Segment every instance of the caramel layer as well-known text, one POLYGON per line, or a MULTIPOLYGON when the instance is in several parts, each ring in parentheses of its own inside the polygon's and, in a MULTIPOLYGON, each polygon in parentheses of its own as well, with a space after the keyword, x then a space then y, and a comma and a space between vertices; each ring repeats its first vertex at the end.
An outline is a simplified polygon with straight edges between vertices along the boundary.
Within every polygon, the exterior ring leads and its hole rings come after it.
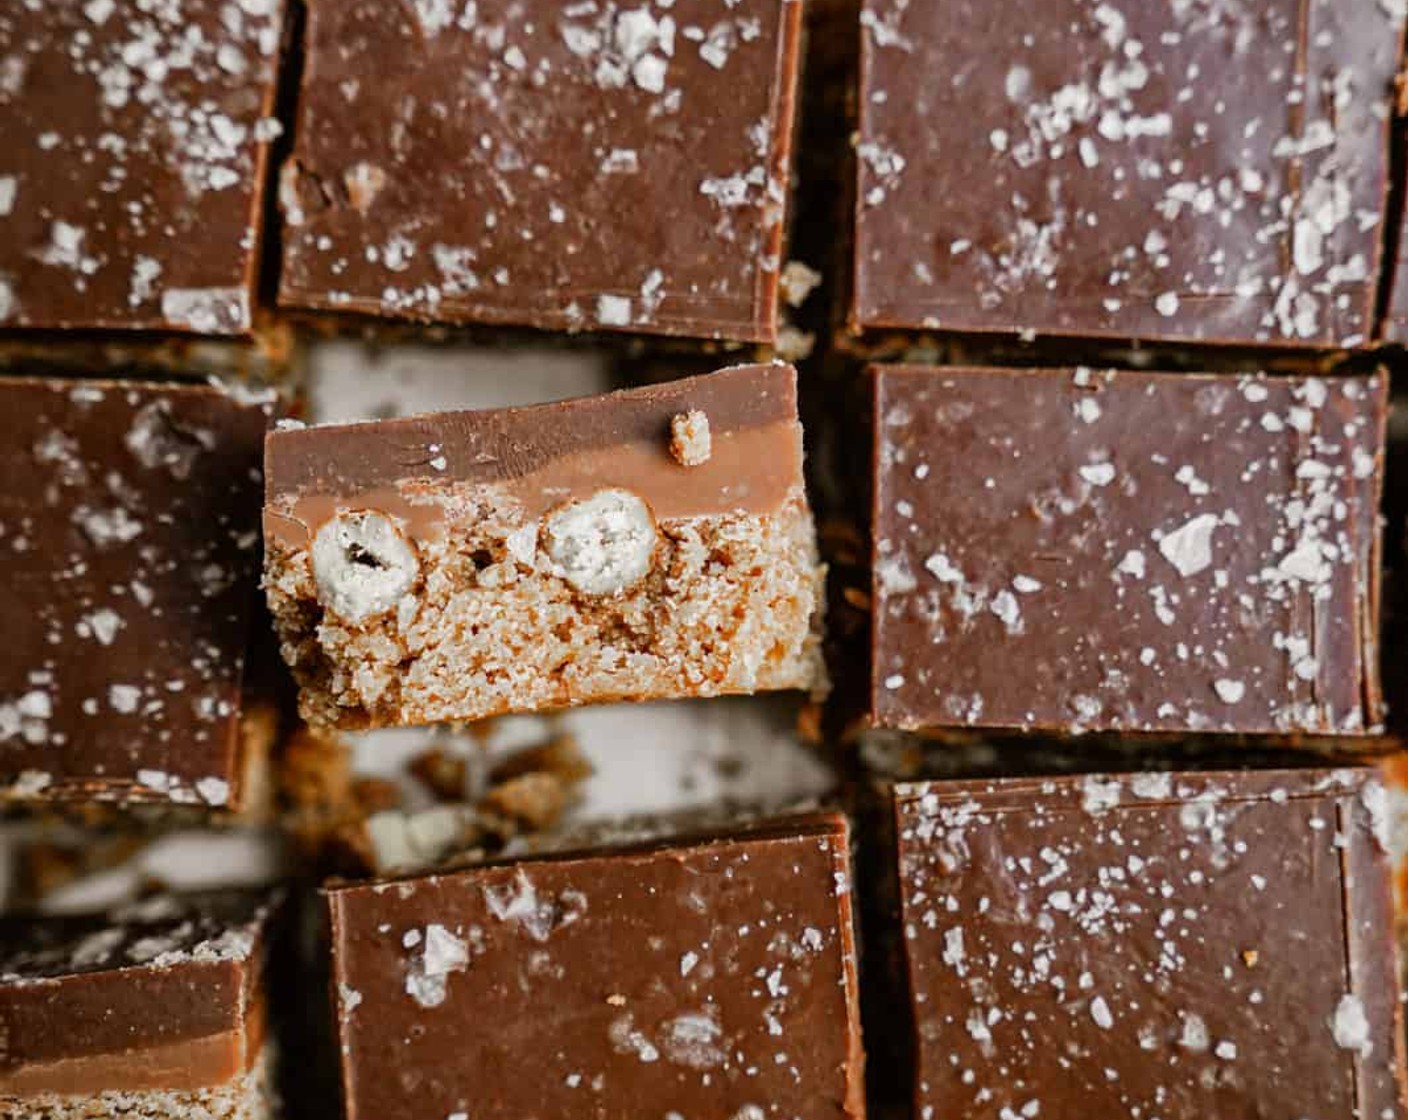
POLYGON ((137 1049, 25 1064, 0 1075, 0 1095, 21 1097, 50 1093, 81 1095, 109 1091, 131 1092, 150 1091, 187 1091, 223 1085, 248 1070, 259 1048, 247 1046, 246 1032, 235 1029, 215 1035, 137 1049))

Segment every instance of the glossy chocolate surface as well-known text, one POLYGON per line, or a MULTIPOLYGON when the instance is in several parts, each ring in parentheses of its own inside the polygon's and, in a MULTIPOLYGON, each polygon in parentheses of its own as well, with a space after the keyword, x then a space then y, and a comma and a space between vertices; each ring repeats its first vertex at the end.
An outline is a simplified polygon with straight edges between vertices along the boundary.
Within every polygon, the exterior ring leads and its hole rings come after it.
POLYGON ((283 0, 90 0, 86 2, 28 3, 15 0, 0 9, 0 107, 5 150, 0 159, 0 327, 150 329, 222 335, 244 333, 251 327, 268 143, 279 131, 273 117, 283 0))
POLYGON ((1323 346, 1362 346, 1371 334, 1386 191, 1389 107, 1402 33, 1402 11, 1374 0, 1260 0, 1136 3, 1095 0, 962 0, 941 4, 864 0, 853 319, 856 328, 1019 332, 1323 346))
POLYGON ((837 815, 818 814, 736 834, 482 867, 410 880, 331 891, 336 994, 349 1118, 361 1120, 401 1113, 441 1117, 460 1112, 486 1120, 542 1116, 667 1116, 841 1118, 863 1115, 846 827, 837 815))
POLYGON ((8 566, 0 587, 0 625, 8 635, 0 648, 0 770, 13 796, 158 800, 224 805, 237 802, 237 727, 246 645, 257 592, 260 453, 271 404, 246 402, 219 389, 197 385, 0 378, 0 544, 8 566))
POLYGON ((280 184, 286 229, 280 301, 289 306, 458 323, 516 324, 558 330, 606 329, 743 340, 771 340, 776 332, 776 295, 788 184, 801 5, 797 0, 698 0, 642 5, 348 0, 311 5, 295 147, 280 184))
POLYGON ((1331 379, 1093 371, 875 367, 875 471, 872 710, 878 725, 902 728, 953 726, 1079 730, 1363 733, 1378 722, 1378 510, 1387 388, 1384 376, 1331 379))
POLYGON ((917 1114, 1081 1120, 1094 1116, 1259 1118, 1313 1116, 1325 1120, 1404 1117, 1402 1027, 1393 941, 1384 791, 1370 771, 1312 770, 1005 779, 920 783, 895 787, 899 874, 917 1062, 914 1095, 917 1114))

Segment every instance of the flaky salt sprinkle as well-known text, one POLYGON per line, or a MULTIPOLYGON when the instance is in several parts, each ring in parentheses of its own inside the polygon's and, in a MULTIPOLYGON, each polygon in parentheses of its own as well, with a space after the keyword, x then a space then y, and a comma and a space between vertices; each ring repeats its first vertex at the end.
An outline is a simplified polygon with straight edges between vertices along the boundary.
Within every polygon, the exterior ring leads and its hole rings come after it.
POLYGON ((1347 993, 1341 999, 1337 1006, 1331 1022, 1332 1032, 1336 1045, 1343 1049, 1356 1051, 1362 1056, 1367 1056, 1371 1050, 1370 1025, 1361 999, 1353 993, 1347 993))

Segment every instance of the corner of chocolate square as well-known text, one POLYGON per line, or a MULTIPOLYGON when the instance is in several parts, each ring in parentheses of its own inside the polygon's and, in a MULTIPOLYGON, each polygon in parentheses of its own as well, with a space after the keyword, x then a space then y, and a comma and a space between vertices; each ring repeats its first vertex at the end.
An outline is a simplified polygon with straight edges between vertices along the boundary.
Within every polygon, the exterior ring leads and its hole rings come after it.
POLYGON ((848 833, 841 815, 821 812, 772 820, 729 832, 475 867, 440 875, 330 890, 335 1002, 349 1120, 408 1114, 428 1116, 702 1116, 754 1120, 774 1115, 810 1120, 864 1117, 848 833))
POLYGON ((851 325, 857 331, 945 330, 1335 348, 1364 347, 1372 336, 1389 163, 1389 120, 1403 31, 1402 7, 1373 0, 1249 0, 1239 3, 1100 4, 1077 1, 911 4, 902 0, 864 0, 851 325))
POLYGON ((921 783, 897 786, 894 795, 910 1006, 915 1017, 915 1113, 1036 1116, 1156 1115, 1172 1120, 1234 1115, 1403 1118, 1404 1101, 1402 1019, 1393 939, 1384 790, 1370 771, 1354 769, 1143 774, 921 783))
POLYGON ((777 364, 744 366, 655 386, 547 405, 271 432, 267 442, 266 588, 285 656, 300 684, 302 713, 312 723, 353 727, 463 720, 588 703, 816 688, 824 682, 819 636, 823 581, 802 475, 802 444, 793 368, 777 364))
POLYGON ((59 918, 7 919, 0 927, 0 1119, 94 1120, 138 1116, 159 1120, 201 1116, 270 1120, 277 1114, 272 1088, 273 1045, 269 1042, 264 974, 275 904, 268 894, 228 892, 182 896, 156 896, 106 914, 59 918))
POLYGON ((1379 505, 1387 398, 1385 374, 1323 378, 1062 370, 874 367, 875 423, 871 708, 878 726, 910 730, 947 726, 1081 731, 1366 734, 1382 719, 1377 666, 1379 505))
POLYGON ((185 0, 180 4, 135 4, 127 0, 90 0, 81 3, 7 4, 0 14, 0 116, 5 122, 5 157, 0 163, 0 328, 157 330, 205 335, 244 335, 251 330, 269 143, 279 133, 274 108, 284 0, 185 0))
POLYGON ((0 733, 5 800, 146 801, 236 809, 244 800, 245 745, 257 731, 252 721, 242 728, 242 681, 252 613, 257 601, 261 452, 273 396, 253 398, 202 385, 6 377, 0 380, 0 461, 7 483, 0 495, 0 547, 8 567, 0 586, 0 733))
POLYGON ((510 324, 559 331, 625 331, 740 341, 772 341, 777 335, 777 297, 791 163, 802 5, 796 0, 687 0, 630 7, 488 0, 413 5, 353 0, 310 7, 295 149, 282 171, 280 197, 285 224, 280 301, 286 307, 462 324, 510 324))

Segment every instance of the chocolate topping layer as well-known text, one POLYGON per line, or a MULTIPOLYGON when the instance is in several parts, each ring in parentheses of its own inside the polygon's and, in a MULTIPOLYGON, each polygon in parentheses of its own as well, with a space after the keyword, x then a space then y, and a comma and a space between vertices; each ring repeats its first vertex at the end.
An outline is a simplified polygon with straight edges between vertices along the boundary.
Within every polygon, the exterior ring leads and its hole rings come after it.
POLYGON ((251 325, 268 145, 279 129, 273 113, 283 0, 180 0, 158 4, 116 0, 6 4, 0 12, 0 118, 4 123, 5 153, 0 159, 0 326, 51 328, 148 328, 204 334, 243 334, 251 325))
POLYGON ((904 728, 947 725, 1112 730, 1362 733, 1378 721, 1378 514, 1387 388, 1384 377, 1296 378, 1046 370, 875 367, 875 473, 872 708, 879 725, 904 728))
POLYGON ((450 874, 331 891, 335 981, 348 1116, 360 1120, 400 1113, 441 1117, 460 1112, 486 1120, 536 1116, 784 1116, 812 1120, 863 1115, 846 827, 839 815, 812 815, 754 835, 685 839, 670 844, 475 868, 450 874))
POLYGON ((796 0, 681 0, 660 6, 481 0, 477 3, 346 0, 310 5, 295 151, 283 171, 280 196, 286 225, 280 298, 283 305, 443 321, 516 324, 552 329, 610 329, 745 340, 772 340, 776 333, 776 297, 789 174, 802 5, 796 0))
POLYGON ((1402 1023, 1393 943, 1384 791, 1370 771, 1312 770, 916 783, 895 787, 900 887, 916 1051, 915 1108, 984 1120, 1017 1115, 1063 1120, 1108 1116, 1251 1118, 1312 1115, 1325 1120, 1404 1117, 1402 1023))
POLYGON ((8 636, 0 648, 0 763, 12 796, 131 798, 225 805, 238 803, 237 720, 250 613, 257 590, 260 448, 271 405, 244 402, 209 386, 6 378, 0 381, 0 468, 7 483, 0 495, 0 544, 7 558, 6 578, 0 581, 0 626, 8 636))
POLYGON ((1371 332, 1386 189, 1389 108, 1404 26, 1401 8, 1374 0, 1240 0, 1236 3, 972 0, 935 4, 864 0, 852 326, 859 328, 930 328, 1332 346, 1362 346, 1371 332))
POLYGON ((296 547, 307 543, 320 524, 340 509, 368 507, 406 517, 416 535, 434 534, 439 517, 433 500, 464 486, 502 485, 534 513, 608 487, 622 487, 645 498, 658 519, 745 510, 762 513, 776 509, 801 486, 801 432, 797 420, 795 371, 788 365, 738 366, 707 375, 600 396, 524 408, 454 413, 344 425, 270 432, 266 442, 266 535, 296 547), (711 434, 711 455, 702 465, 684 466, 670 452, 673 418, 693 411, 705 414, 711 434))

